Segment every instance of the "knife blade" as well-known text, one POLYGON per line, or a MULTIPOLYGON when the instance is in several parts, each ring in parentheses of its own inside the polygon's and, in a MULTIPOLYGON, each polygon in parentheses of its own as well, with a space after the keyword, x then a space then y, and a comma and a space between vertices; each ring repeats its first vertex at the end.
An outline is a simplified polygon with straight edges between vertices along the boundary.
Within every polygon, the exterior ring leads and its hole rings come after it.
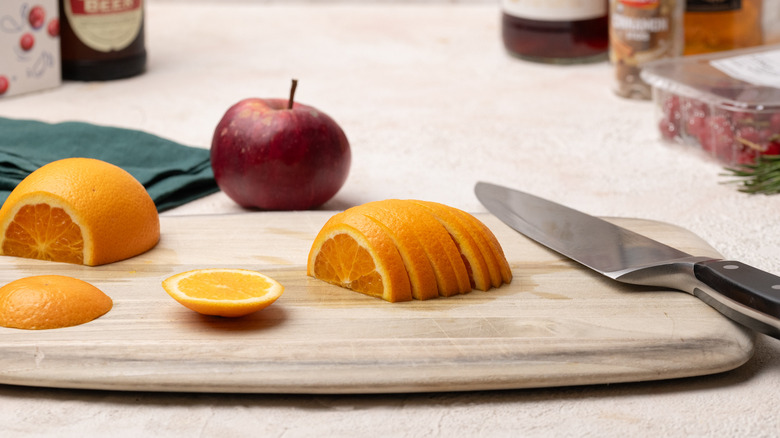
POLYGON ((475 195, 489 211, 510 227, 531 239, 591 269, 617 281, 631 284, 669 288, 689 293, 700 299, 727 317, 749 328, 780 339, 780 277, 740 262, 692 255, 606 221, 545 199, 516 190, 485 182, 478 182, 475 187, 475 195))

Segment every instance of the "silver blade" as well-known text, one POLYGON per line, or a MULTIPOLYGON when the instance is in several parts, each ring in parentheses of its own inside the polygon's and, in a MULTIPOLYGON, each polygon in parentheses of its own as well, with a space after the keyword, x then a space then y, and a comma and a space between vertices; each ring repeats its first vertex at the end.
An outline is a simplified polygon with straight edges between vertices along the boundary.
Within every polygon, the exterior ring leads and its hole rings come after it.
POLYGON ((692 257, 686 253, 601 219, 529 194, 488 183, 480 182, 475 187, 476 196, 489 211, 515 230, 561 254, 614 279, 629 271, 692 257))

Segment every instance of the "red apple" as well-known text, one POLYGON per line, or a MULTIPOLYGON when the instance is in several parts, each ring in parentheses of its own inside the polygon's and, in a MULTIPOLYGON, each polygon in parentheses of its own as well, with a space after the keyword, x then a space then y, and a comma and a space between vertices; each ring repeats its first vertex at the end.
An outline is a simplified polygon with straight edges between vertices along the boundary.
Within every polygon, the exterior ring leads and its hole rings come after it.
POLYGON ((320 206, 334 196, 346 181, 351 163, 351 151, 346 135, 336 122, 323 112, 312 107, 294 102, 293 98, 297 82, 294 80, 289 99, 269 99, 251 98, 242 100, 229 108, 215 129, 211 149, 211 164, 217 184, 229 197, 243 207, 271 210, 305 210, 320 206))

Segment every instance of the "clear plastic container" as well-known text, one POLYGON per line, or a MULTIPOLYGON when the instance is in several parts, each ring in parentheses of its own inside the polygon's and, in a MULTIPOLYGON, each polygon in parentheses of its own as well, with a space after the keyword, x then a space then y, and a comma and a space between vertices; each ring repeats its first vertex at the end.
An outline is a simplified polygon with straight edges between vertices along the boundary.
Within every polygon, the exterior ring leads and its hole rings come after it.
POLYGON ((696 147, 705 154, 727 165, 754 162, 759 155, 780 155, 780 44, 755 48, 660 60, 646 64, 641 74, 643 80, 652 86, 653 101, 657 108, 657 124, 662 138, 668 141, 696 147))

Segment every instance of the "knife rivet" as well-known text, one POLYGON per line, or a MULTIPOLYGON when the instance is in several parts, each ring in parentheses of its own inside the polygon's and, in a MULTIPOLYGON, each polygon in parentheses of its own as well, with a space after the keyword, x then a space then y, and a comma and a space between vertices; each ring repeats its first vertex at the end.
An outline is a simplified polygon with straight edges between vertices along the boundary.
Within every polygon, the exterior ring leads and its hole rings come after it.
POLYGON ((771 289, 776 290, 780 290, 780 284, 775 285, 771 286, 771 289))
POLYGON ((730 264, 728 265, 724 265, 723 267, 724 269, 733 270, 738 269, 739 267, 738 265, 730 264))

